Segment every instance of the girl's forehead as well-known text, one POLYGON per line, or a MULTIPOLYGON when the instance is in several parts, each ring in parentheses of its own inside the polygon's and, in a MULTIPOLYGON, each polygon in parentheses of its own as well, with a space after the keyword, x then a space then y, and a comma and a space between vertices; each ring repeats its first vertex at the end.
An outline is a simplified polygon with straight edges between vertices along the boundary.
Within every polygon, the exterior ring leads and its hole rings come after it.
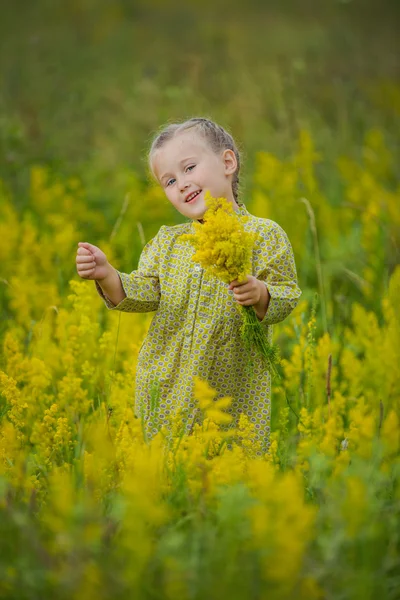
POLYGON ((203 154, 207 152, 212 152, 206 141, 198 134, 187 132, 178 135, 167 142, 153 153, 152 162, 155 169, 159 169, 169 166, 171 167, 178 163, 186 158, 203 154))
POLYGON ((197 133, 191 131, 190 131, 179 134, 171 140, 169 140, 160 150, 161 153, 164 148, 165 154, 169 154, 173 153, 179 155, 183 152, 191 151, 192 152, 202 152, 209 149, 206 140, 197 133))

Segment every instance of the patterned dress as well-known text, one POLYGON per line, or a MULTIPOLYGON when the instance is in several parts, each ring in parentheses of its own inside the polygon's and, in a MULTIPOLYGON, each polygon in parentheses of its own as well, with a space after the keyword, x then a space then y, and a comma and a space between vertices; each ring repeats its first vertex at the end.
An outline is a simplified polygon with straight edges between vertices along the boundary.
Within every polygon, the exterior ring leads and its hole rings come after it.
MULTIPOLYGON (((193 394, 193 375, 203 378, 218 392, 216 399, 227 395, 233 399, 229 412, 234 416, 233 427, 240 413, 244 412, 254 425, 257 439, 262 442, 263 451, 267 451, 269 446, 271 380, 260 358, 254 351, 252 375, 248 370, 244 347, 240 334, 241 316, 232 292, 226 284, 214 278, 206 278, 203 268, 190 259, 195 251, 191 244, 178 239, 182 233, 194 233, 193 220, 183 224, 161 227, 156 236, 145 245, 139 260, 138 268, 129 274, 118 271, 126 297, 116 306, 105 295, 97 282, 95 287, 109 309, 130 312, 156 311, 138 356, 135 393, 135 414, 144 418, 150 436, 181 407, 192 423, 199 414, 193 394), (154 389, 157 389, 157 409, 154 408, 154 389)), ((244 226, 247 231, 258 231, 260 235, 253 252, 252 275, 265 283, 270 294, 270 303, 262 324, 270 341, 272 341, 272 325, 285 319, 297 305, 301 292, 298 286, 295 263, 292 248, 286 233, 276 222, 251 215, 243 204, 239 204, 238 214, 247 216, 244 226)))

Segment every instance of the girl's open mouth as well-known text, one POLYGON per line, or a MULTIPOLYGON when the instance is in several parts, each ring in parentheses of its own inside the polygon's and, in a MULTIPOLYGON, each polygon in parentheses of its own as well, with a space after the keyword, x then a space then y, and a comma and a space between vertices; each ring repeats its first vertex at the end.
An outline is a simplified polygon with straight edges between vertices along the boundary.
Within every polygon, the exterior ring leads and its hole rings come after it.
POLYGON ((202 190, 198 191, 194 197, 187 201, 185 202, 188 203, 192 203, 197 199, 201 192, 201 191, 202 190))

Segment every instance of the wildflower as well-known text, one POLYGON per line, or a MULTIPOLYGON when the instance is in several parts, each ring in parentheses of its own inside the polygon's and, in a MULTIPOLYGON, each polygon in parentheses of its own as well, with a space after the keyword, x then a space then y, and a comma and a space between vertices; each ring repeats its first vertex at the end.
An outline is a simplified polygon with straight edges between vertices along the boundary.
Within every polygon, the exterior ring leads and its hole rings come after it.
POLYGON ((195 376, 194 381, 195 386, 194 391, 195 396, 199 403, 200 409, 205 412, 206 417, 211 419, 214 423, 221 424, 229 424, 232 420, 232 416, 224 412, 222 410, 230 407, 232 401, 230 397, 225 397, 218 400, 213 400, 217 393, 216 390, 212 389, 207 382, 195 376))
POLYGON ((184 241, 189 241, 196 247, 196 252, 191 259, 198 262, 210 273, 227 283, 236 279, 240 282, 245 281, 247 274, 251 269, 252 249, 258 234, 245 231, 241 221, 243 218, 236 215, 232 204, 225 198, 213 198, 208 191, 205 196, 205 202, 208 208, 203 218, 204 224, 194 223, 195 234, 185 234, 180 237, 184 241))

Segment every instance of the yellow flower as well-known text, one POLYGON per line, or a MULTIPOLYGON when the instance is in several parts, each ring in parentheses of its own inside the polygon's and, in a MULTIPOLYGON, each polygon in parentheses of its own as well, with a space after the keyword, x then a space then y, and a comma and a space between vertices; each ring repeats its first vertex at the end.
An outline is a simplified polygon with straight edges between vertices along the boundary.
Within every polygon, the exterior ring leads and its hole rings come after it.
POLYGON ((209 274, 213 274, 218 278, 227 283, 237 280, 241 282, 246 280, 247 276, 251 271, 251 264, 253 245, 259 234, 246 231, 243 224, 246 218, 235 213, 233 206, 225 197, 215 198, 207 191, 205 195, 205 201, 207 208, 203 218, 203 224, 194 222, 195 234, 185 234, 180 236, 181 241, 190 241, 196 249, 196 253, 192 256, 192 260, 201 264, 209 274))
POLYGON ((199 377, 195 376, 194 379, 194 397, 198 400, 200 408, 211 421, 218 424, 229 424, 232 420, 232 416, 222 411, 229 407, 232 401, 230 397, 226 397, 215 400, 214 399, 218 392, 212 388, 206 381, 200 379, 199 377))

